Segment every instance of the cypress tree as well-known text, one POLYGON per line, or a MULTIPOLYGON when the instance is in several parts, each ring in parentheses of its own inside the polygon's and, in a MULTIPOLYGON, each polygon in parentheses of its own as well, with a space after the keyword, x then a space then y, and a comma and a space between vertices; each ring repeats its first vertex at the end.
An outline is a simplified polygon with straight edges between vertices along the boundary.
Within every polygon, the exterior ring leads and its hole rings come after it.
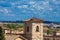
POLYGON ((0 26, 0 40, 5 40, 4 37, 4 33, 2 28, 0 26))

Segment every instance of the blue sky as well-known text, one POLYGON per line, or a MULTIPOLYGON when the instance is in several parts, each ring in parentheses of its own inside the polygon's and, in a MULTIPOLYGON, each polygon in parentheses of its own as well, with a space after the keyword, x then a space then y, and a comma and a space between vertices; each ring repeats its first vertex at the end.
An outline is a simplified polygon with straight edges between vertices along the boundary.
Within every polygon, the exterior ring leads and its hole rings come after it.
POLYGON ((11 21, 22 20, 26 20, 26 19, 34 17, 45 20, 50 21, 60 22, 60 0, 0 0, 0 21, 11 21))

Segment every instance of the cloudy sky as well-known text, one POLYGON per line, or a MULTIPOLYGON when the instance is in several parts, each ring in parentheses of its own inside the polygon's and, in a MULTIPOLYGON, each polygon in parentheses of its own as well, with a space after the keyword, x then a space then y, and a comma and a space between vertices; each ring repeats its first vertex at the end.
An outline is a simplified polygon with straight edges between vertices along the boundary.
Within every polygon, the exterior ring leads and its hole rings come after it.
POLYGON ((45 20, 50 21, 60 22, 60 0, 0 0, 0 21, 10 21, 23 20, 34 17, 45 20))

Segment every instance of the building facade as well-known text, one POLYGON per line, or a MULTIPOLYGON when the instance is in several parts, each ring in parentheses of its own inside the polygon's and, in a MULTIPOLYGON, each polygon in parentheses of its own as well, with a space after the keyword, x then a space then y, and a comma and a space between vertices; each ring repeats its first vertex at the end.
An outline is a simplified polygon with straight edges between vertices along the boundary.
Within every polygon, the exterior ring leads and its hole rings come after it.
POLYGON ((25 31, 25 35, 28 40, 43 40, 43 21, 36 18, 31 18, 33 19, 29 19, 25 21, 25 29, 24 27, 25 31))

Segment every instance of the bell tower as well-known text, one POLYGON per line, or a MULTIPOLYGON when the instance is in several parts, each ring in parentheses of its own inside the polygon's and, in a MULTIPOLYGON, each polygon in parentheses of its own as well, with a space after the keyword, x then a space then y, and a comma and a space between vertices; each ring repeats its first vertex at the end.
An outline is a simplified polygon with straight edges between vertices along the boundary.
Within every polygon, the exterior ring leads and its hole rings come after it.
POLYGON ((25 26, 24 31, 25 29, 24 34, 25 32, 25 37, 29 40, 43 40, 43 20, 42 20, 35 18, 30 18, 32 19, 25 20, 25 26))

